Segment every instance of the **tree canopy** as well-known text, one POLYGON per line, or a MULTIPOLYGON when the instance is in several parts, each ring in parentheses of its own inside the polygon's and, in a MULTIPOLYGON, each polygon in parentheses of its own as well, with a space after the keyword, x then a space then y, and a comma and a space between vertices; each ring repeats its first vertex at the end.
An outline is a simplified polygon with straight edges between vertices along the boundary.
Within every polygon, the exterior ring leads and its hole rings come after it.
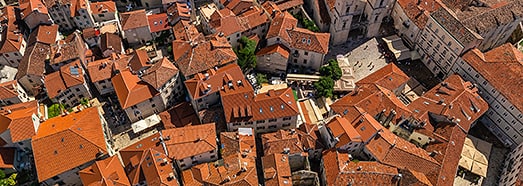
POLYGON ((4 172, 0 170, 0 185, 5 186, 13 186, 17 184, 16 180, 17 174, 15 173, 11 174, 10 176, 6 178, 5 176, 6 176, 4 172))
POLYGON ((261 85, 263 83, 267 83, 268 81, 266 74, 258 73, 257 72, 256 77, 257 83, 261 85))
POLYGON ((242 36, 239 42, 240 44, 238 48, 234 50, 238 58, 238 64, 243 70, 253 68, 257 67, 256 66, 256 57, 255 52, 257 43, 256 42, 256 41, 250 39, 244 36, 242 36))
POLYGON ((61 104, 55 104, 51 105, 48 109, 48 118, 52 118, 57 116, 61 114, 61 110, 65 109, 63 108, 65 107, 61 104))
POLYGON ((314 86, 316 90, 317 96, 322 97, 332 97, 333 95, 334 80, 332 78, 324 76, 322 76, 319 80, 319 81, 314 83, 314 86))
POLYGON ((330 59, 327 66, 324 66, 320 68, 320 74, 323 76, 332 78, 335 81, 340 79, 342 75, 342 73, 341 69, 338 64, 338 62, 334 59, 330 59))

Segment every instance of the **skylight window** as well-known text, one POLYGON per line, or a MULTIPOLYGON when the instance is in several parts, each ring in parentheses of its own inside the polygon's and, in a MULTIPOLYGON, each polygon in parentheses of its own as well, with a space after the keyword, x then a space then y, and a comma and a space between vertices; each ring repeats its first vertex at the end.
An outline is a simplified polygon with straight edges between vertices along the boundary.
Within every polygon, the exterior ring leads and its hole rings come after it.
POLYGON ((283 111, 284 108, 284 105, 282 104, 281 103, 280 107, 283 111))
POLYGON ((260 106, 259 112, 262 113, 263 113, 263 110, 260 106))
POLYGON ((270 106, 270 111, 273 112, 274 110, 273 106, 270 106))

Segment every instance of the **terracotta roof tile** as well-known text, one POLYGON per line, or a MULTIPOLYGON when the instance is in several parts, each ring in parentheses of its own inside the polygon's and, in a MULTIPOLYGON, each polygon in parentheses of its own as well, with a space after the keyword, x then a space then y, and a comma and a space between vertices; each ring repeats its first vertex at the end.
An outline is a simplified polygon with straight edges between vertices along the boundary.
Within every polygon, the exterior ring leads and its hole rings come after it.
POLYGON ((398 1, 398 3, 403 10, 405 14, 409 19, 415 23, 418 28, 423 29, 430 15, 429 14, 437 10, 441 7, 441 5, 439 1, 431 0, 415 1, 417 0, 402 0, 398 1))
POLYGON ((375 84, 380 86, 389 90, 394 90, 400 88, 400 86, 406 84, 407 82, 410 78, 400 69, 393 63, 391 63, 368 76, 358 81, 357 84, 375 84))
POLYGON ((91 27, 92 28, 86 28, 82 30, 82 37, 86 40, 91 38, 98 37, 100 35, 100 31, 96 29, 91 27))
POLYGON ((0 147, 0 168, 5 169, 13 169, 16 167, 14 166, 15 162, 16 148, 12 147, 0 147))
POLYGON ((102 1, 98 2, 90 2, 90 6, 92 14, 96 14, 111 13, 115 13, 117 12, 116 5, 114 1, 102 1))
POLYGON ((477 88, 472 88, 472 83, 463 81, 459 75, 451 75, 440 84, 430 90, 421 97, 410 104, 409 106, 413 111, 414 117, 419 120, 429 122, 421 129, 416 131, 432 137, 437 141, 427 145, 426 151, 435 153, 434 159, 442 165, 436 173, 426 175, 433 185, 452 185, 459 161, 465 138, 472 123, 485 113, 488 108, 488 104, 478 95, 477 88), (440 121, 435 117, 445 118, 446 121, 440 121), (445 105, 439 104, 440 100, 444 101, 445 105))
POLYGON ((190 23, 190 22, 185 20, 181 20, 173 26, 173 30, 174 34, 176 40, 185 41, 199 41, 204 39, 204 38, 203 34, 198 31, 195 25, 190 23))
POLYGON ((55 24, 51 24, 53 25, 41 25, 36 28, 29 36, 28 43, 27 41, 27 46, 31 46, 37 42, 48 45, 54 44, 56 41, 58 37, 58 28, 59 26, 55 24))
POLYGON ((135 50, 131 59, 129 62, 129 66, 130 66, 132 71, 138 71, 146 67, 151 66, 151 60, 148 56, 147 51, 144 49, 137 49, 139 50, 135 50))
POLYGON ((189 20, 190 18, 190 9, 187 3, 185 2, 174 2, 172 5, 167 8, 167 14, 171 15, 173 17, 170 19, 174 19, 180 18, 183 20, 189 20))
POLYGON ((396 168, 376 162, 365 161, 353 162, 349 159, 349 154, 335 151, 337 150, 328 150, 323 153, 323 165, 325 169, 326 185, 345 185, 349 184, 358 185, 398 185, 398 172, 396 168))
POLYGON ((175 172, 172 167, 172 162, 166 154, 162 147, 160 140, 160 133, 156 133, 135 143, 119 151, 127 175, 132 185, 137 185, 144 181, 148 185, 175 186, 179 185, 175 176, 175 172))
POLYGON ((151 33, 158 32, 171 29, 171 25, 170 27, 169 24, 167 13, 161 13, 157 14, 147 15, 148 22, 151 32, 151 33))
POLYGON ((498 91, 519 110, 523 110, 523 95, 521 89, 517 89, 523 86, 523 53, 519 51, 513 46, 511 44, 507 43, 491 50, 485 53, 483 53, 477 49, 473 49, 463 55, 462 59, 478 72, 498 91))
POLYGON ((97 161, 92 165, 78 172, 81 179, 83 185, 103 185, 110 186, 108 185, 115 186, 131 186, 128 179, 126 174, 118 157, 119 156, 113 156, 103 160, 97 161))
POLYGON ((137 10, 129 12, 120 13, 122 29, 125 31, 126 30, 134 29, 144 27, 148 27, 149 25, 148 23, 146 14, 144 9, 139 9, 141 10, 137 10))
POLYGON ((178 160, 197 155, 205 153, 213 150, 217 150, 216 133, 215 124, 213 123, 199 125, 189 126, 178 128, 167 129, 163 131, 163 136, 167 137, 170 139, 165 141, 166 146, 169 153, 169 157, 178 160))
POLYGON ((91 82, 96 82, 104 80, 111 79, 112 75, 112 69, 113 61, 109 58, 105 58, 88 63, 87 67, 87 71, 89 75, 89 80, 90 78, 91 82))
MULTIPOLYGON (((214 93, 220 91, 222 87, 229 89, 228 83, 231 82, 236 85, 238 81, 242 81, 244 86, 239 86, 236 88, 253 89, 250 85, 245 79, 241 70, 239 66, 235 64, 230 64, 217 69, 218 70, 211 69, 204 73, 200 73, 196 74, 194 78, 185 81, 186 86, 189 93, 193 99, 197 99, 206 95, 214 93)), ((230 89, 232 91, 240 91, 235 89, 230 89)))
POLYGON ((175 58, 175 64, 179 69, 185 77, 191 77, 195 74, 212 68, 222 66, 231 63, 235 62, 237 59, 236 55, 227 41, 225 37, 215 37, 215 38, 201 42, 187 42, 176 40, 173 43, 173 51, 175 58), (219 43, 224 43, 218 46, 211 44, 211 40, 215 40, 219 43))
POLYGON ((380 86, 373 84, 362 84, 357 87, 353 94, 349 94, 334 103, 330 106, 335 112, 341 114, 342 116, 356 114, 356 116, 351 116, 346 118, 350 120, 352 119, 349 117, 355 117, 360 114, 351 111, 356 110, 352 107, 359 107, 372 116, 375 116, 384 111, 384 109, 387 114, 393 110, 397 113, 392 123, 397 123, 402 115, 409 115, 412 111, 399 100, 391 91, 384 88, 380 86))
POLYGON ((111 79, 114 88, 120 104, 123 109, 127 108, 142 102, 157 95, 159 93, 150 85, 140 80, 137 76, 132 74, 129 70, 124 70, 119 74, 118 74, 111 79))
POLYGON ((79 60, 75 60, 77 61, 72 62, 61 67, 59 71, 54 72, 45 76, 44 83, 46 87, 48 95, 51 99, 57 96, 63 91, 74 86, 82 84, 85 82, 84 76, 84 72, 79 60))
POLYGON ((473 41, 483 39, 479 35, 473 32, 463 25, 461 21, 458 20, 448 8, 442 7, 437 10, 431 13, 431 16, 444 28, 457 40, 463 45, 467 45, 473 41))
POLYGON ((5 22, 5 30, 1 33, 2 40, 4 40, 1 44, 0 49, 0 53, 16 52, 20 52, 24 39, 23 35, 18 25, 16 22, 15 7, 13 6, 7 6, 0 9, 0 13, 1 21, 4 25, 5 22))
POLYGON ((224 110, 225 118, 227 123, 236 122, 254 121, 279 118, 297 116, 299 113, 297 103, 294 98, 291 87, 286 89, 274 90, 270 90, 266 93, 264 93, 253 96, 252 91, 248 90, 241 92, 234 92, 231 94, 221 94, 221 100, 224 110))
POLYGON ((258 179, 256 169, 256 146, 254 136, 252 135, 235 132, 222 132, 220 135, 220 139, 222 146, 222 155, 223 159, 214 163, 196 165, 189 170, 183 172, 184 181, 186 185, 199 185, 203 184, 216 185, 228 185, 233 186, 249 185, 253 186, 258 185, 258 179))
POLYGON ((163 124, 164 128, 168 129, 173 128, 178 128, 187 126, 200 124, 199 119, 191 105, 187 102, 182 102, 165 111, 160 113, 159 115, 163 124))
POLYGON ((300 154, 305 150, 299 138, 297 132, 293 131, 278 130, 278 131, 270 133, 261 134, 264 156, 272 155, 270 154, 284 153, 285 149, 289 149, 288 154, 300 154))
POLYGON ((403 169, 398 171, 400 171, 400 172, 403 176, 401 180, 400 181, 400 185, 419 186, 432 186, 432 184, 428 179, 425 174, 416 171, 403 169))
POLYGON ((292 48, 316 52, 322 54, 327 54, 329 48, 330 34, 328 33, 315 33, 303 28, 295 28, 291 30, 287 30, 290 40, 291 38, 290 44, 292 48))
POLYGON ((265 182, 266 185, 288 185, 292 184, 291 172, 288 155, 284 154, 276 153, 274 154, 266 155, 261 158, 264 172, 265 182), (265 171, 271 169, 275 171, 265 171))
POLYGON ((282 1, 278 1, 278 3, 276 3, 280 9, 284 11, 290 9, 298 7, 303 5, 304 3, 304 1, 302 0, 284 0, 282 1))
POLYGON ((338 148, 349 143, 350 142, 363 142, 362 136, 361 136, 348 119, 341 117, 335 117, 324 127, 327 127, 331 131, 334 137, 339 139, 338 143, 336 145, 337 149, 338 148))
POLYGON ((37 10, 39 13, 44 14, 48 14, 48 10, 44 5, 42 1, 43 0, 19 0, 19 3, 22 15, 22 19, 24 19, 28 16, 34 11, 37 10))
POLYGON ((32 101, 22 104, 17 104, 11 106, 18 107, 17 105, 24 105, 23 108, 18 108, 15 109, 7 107, 3 109, 10 110, 11 113, 0 114, 0 120, 2 124, 0 130, 2 132, 9 128, 11 141, 18 142, 24 140, 29 139, 35 135, 36 135, 36 130, 32 116, 33 114, 37 117, 39 116, 38 109, 38 105, 37 101, 32 101))
POLYGON ((78 33, 74 33, 70 35, 64 40, 60 40, 55 44, 51 45, 50 62, 51 65, 71 61, 77 59, 84 59, 86 54, 87 48, 85 48, 85 44, 81 36, 82 35, 76 34, 78 33))
POLYGON ((122 49, 122 39, 116 34, 109 33, 105 33, 101 35, 100 43, 100 47, 102 51, 103 52, 109 49, 112 49, 115 53, 119 54, 123 52, 122 49))
POLYGON ((49 179, 54 176, 79 166, 90 161, 94 160, 99 153, 107 153, 107 148, 101 122, 98 118, 100 117, 97 108, 92 107, 79 112, 74 113, 64 116, 60 116, 52 118, 40 124, 37 134, 32 139, 32 144, 34 159, 39 182, 49 179))
POLYGON ((289 56, 289 50, 284 47, 284 46, 279 44, 275 44, 261 49, 256 53, 257 56, 264 55, 269 55, 274 53, 278 53, 279 54, 285 58, 288 58, 289 56))
POLYGON ((22 59, 18 68, 18 72, 16 76, 17 81, 18 80, 26 75, 44 76, 45 68, 45 60, 47 60, 50 53, 50 47, 47 45, 39 43, 37 43, 27 48, 24 56, 22 59))
POLYGON ((7 99, 16 97, 19 95, 17 91, 17 88, 18 84, 16 80, 13 80, 2 83, 0 83, 0 99, 7 99))
POLYGON ((177 76, 179 71, 178 70, 171 62, 167 57, 164 57, 149 68, 147 69, 142 77, 142 80, 152 85, 155 89, 159 89, 165 85, 168 81, 177 76))
POLYGON ((298 20, 291 15, 290 13, 286 12, 277 12, 273 19, 272 23, 270 24, 268 32, 266 37, 267 39, 278 36, 288 43, 290 43, 291 40, 289 36, 286 32, 286 30, 289 30, 297 26, 298 20))
POLYGON ((299 126, 299 127, 297 131, 299 137, 302 143, 306 149, 323 149, 326 147, 323 143, 319 133, 318 125, 304 123, 299 126))

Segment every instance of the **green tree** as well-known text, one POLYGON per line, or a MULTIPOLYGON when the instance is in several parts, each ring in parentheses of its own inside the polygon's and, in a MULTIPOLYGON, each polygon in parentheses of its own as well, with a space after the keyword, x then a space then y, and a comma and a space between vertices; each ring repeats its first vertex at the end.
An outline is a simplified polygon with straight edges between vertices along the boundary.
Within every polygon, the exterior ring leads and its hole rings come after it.
POLYGON ((258 73, 256 75, 256 79, 258 83, 258 84, 267 83, 268 81, 266 74, 258 73))
POLYGON ((333 96, 333 93, 334 81, 332 78, 324 76, 322 76, 319 80, 319 81, 314 83, 314 86, 316 90, 317 96, 322 97, 326 97, 328 98, 333 96))
POLYGON ((238 58, 238 65, 244 70, 254 68, 256 67, 256 58, 255 54, 256 46, 256 41, 246 38, 248 37, 242 36, 239 42, 240 44, 238 48, 234 50, 238 58))
POLYGON ((89 99, 87 98, 82 98, 80 102, 80 104, 85 106, 89 106, 89 99))
POLYGON ((17 184, 16 180, 17 174, 15 173, 11 174, 9 177, 5 178, 5 173, 2 170, 2 172, 4 178, 0 179, 0 185, 3 186, 13 186, 17 184))
POLYGON ((322 66, 320 69, 320 74, 325 77, 329 77, 335 81, 340 79, 342 75, 342 73, 341 69, 338 64, 338 62, 334 59, 330 59, 327 66, 322 66))
POLYGON ((48 118, 52 118, 57 116, 61 114, 61 110, 65 109, 63 108, 65 107, 61 104, 55 104, 51 105, 48 109, 48 118))

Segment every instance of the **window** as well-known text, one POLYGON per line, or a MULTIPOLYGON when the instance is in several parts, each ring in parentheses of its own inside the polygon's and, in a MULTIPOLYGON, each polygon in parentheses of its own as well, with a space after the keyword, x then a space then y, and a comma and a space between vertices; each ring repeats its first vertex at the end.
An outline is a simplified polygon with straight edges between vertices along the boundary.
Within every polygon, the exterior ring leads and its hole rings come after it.
POLYGON ((307 64, 307 60, 305 58, 303 61, 304 64, 307 64))
POLYGON ((283 120, 284 121, 290 120, 292 118, 290 117, 284 117, 283 120))
POLYGON ((75 89, 76 92, 80 92, 80 89, 78 88, 75 89))
POLYGON ((291 125, 290 123, 286 123, 281 126, 286 127, 287 127, 291 125))
POLYGON ((249 122, 247 122, 246 125, 250 125, 254 123, 251 121, 249 122))
POLYGON ((231 125, 236 126, 241 125, 241 123, 234 123, 231 125))
POLYGON ((157 106, 154 104, 151 105, 153 108, 157 106))
POLYGON ((276 119, 269 119, 269 122, 276 122, 278 120, 276 119))
POLYGON ((211 155, 210 158, 213 159, 217 156, 214 155, 211 155))
POLYGON ((272 129, 277 128, 277 126, 275 125, 271 125, 267 128, 272 129))
POLYGON ((266 128, 264 126, 260 126, 255 129, 260 130, 262 130, 266 128))
POLYGON ((265 120, 258 120, 257 122, 256 120, 256 124, 265 123, 265 120))
POLYGON ((297 59, 292 60, 295 62, 293 63, 297 63, 297 59))
POLYGON ((305 50, 304 55, 308 55, 308 52, 306 51, 305 50))

